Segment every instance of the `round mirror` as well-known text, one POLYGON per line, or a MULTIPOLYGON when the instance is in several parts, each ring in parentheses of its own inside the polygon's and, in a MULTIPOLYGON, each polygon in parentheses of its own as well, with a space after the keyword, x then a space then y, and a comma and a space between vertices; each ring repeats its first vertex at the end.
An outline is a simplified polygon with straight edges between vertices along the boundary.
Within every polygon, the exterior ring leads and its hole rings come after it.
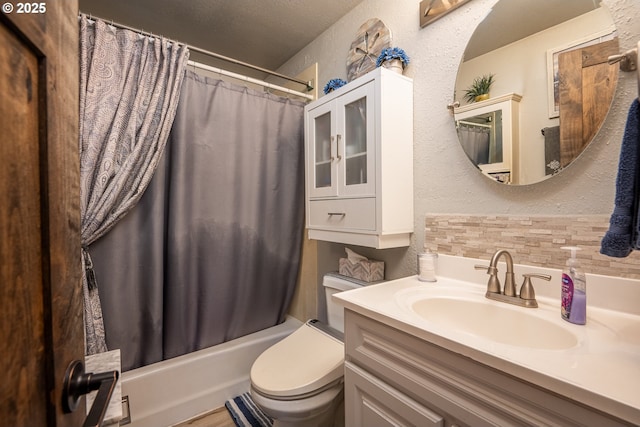
POLYGON ((616 29, 609 12, 595 0, 500 0, 475 30, 467 47, 457 76, 453 111, 458 137, 466 155, 485 176, 503 183, 525 185, 542 181, 560 172, 575 160, 597 133, 610 107, 618 77, 618 65, 606 62, 609 56, 619 53, 616 29), (488 99, 479 95, 488 91, 488 99))

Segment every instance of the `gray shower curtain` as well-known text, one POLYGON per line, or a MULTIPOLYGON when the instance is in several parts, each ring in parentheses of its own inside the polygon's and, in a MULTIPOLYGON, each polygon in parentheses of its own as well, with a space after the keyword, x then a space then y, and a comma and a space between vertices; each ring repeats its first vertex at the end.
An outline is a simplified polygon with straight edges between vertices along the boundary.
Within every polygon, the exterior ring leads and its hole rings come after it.
POLYGON ((163 157, 147 190, 136 207, 107 234, 91 246, 95 271, 102 281, 101 295, 108 348, 121 348, 124 371, 210 346, 275 325, 283 321, 294 291, 300 262, 304 212, 303 103, 203 77, 187 70, 172 131, 163 157))
POLYGON ((458 128, 458 134, 462 148, 470 159, 476 166, 489 163, 490 153, 490 130, 487 128, 480 128, 472 126, 460 124, 458 128))

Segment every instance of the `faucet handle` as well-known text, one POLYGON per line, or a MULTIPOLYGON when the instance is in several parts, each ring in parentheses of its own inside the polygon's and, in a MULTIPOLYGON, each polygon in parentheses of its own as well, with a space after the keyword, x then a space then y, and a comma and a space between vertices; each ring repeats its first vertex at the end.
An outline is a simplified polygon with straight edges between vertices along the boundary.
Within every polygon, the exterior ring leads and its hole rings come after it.
POLYGON ((501 294, 501 287, 500 282, 497 276, 497 272, 498 272, 497 268, 491 265, 487 266, 483 265, 475 265, 474 267, 475 269, 484 270, 490 275, 487 285, 487 292, 492 293, 496 293, 501 294))
POLYGON ((474 268, 478 270, 484 270, 488 273, 486 274, 496 274, 498 270, 497 269, 497 268, 490 265, 484 265, 476 264, 475 266, 474 264, 474 268))
POLYGON ((520 298, 528 300, 535 300, 535 292, 531 280, 532 277, 542 279, 547 281, 551 281, 551 276, 546 274, 529 273, 523 274, 524 280, 522 286, 520 290, 520 298))

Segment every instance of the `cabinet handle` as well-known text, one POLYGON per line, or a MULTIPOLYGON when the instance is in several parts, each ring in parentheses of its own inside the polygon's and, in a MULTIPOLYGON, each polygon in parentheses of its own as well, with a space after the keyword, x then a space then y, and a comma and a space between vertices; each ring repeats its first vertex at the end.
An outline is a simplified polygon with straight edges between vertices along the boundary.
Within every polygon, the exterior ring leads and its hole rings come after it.
POLYGON ((332 135, 330 139, 330 159, 332 163, 335 158, 334 149, 334 145, 335 137, 332 135))
POLYGON ((328 212, 328 216, 342 216, 342 217, 346 216, 346 213, 342 212, 328 212))
POLYGON ((339 134, 337 134, 337 141, 336 145, 337 149, 337 160, 340 161, 342 157, 340 154, 340 150, 339 146, 340 146, 341 135, 339 134))

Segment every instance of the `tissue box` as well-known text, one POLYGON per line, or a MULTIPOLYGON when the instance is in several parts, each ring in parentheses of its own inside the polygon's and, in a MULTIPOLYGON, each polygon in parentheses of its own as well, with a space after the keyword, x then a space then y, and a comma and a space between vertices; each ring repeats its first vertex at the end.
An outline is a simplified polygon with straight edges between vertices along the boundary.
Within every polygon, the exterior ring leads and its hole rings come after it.
POLYGON ((339 258, 339 274, 368 282, 380 281, 384 279, 384 262, 375 260, 362 260, 354 263, 347 258, 339 258))

